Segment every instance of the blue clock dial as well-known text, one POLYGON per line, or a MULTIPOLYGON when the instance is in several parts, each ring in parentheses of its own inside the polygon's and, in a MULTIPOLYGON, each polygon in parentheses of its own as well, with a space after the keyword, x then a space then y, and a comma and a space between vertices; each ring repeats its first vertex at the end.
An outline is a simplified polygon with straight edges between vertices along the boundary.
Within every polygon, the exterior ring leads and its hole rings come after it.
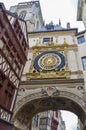
POLYGON ((63 67, 65 64, 65 59, 64 55, 56 51, 46 51, 44 52, 43 52, 36 57, 34 61, 34 67, 37 71, 44 70, 48 70, 48 71, 52 70, 56 70, 56 71, 63 67))

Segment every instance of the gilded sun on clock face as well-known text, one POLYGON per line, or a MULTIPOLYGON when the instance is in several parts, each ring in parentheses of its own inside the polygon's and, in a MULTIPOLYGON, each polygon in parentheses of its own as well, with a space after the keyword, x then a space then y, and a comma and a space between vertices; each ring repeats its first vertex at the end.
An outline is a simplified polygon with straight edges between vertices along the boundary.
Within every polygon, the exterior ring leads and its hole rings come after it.
POLYGON ((44 52, 43 52, 36 57, 34 61, 34 68, 39 71, 42 70, 57 70, 61 68, 65 65, 65 60, 64 55, 61 54, 61 53, 54 51, 46 51, 44 52))
POLYGON ((38 64, 40 67, 41 68, 44 70, 51 70, 56 68, 56 66, 58 66, 61 62, 61 60, 59 56, 53 53, 48 53, 44 55, 39 58, 38 63, 38 64))

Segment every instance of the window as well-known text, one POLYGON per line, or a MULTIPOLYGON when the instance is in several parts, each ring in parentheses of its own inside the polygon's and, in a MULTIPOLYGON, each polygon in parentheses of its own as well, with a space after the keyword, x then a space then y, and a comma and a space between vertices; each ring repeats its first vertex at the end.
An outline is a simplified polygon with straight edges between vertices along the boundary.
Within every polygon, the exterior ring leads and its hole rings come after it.
POLYGON ((43 38, 43 43, 46 42, 50 42, 51 41, 52 42, 53 41, 53 37, 46 37, 48 38, 43 38))
POLYGON ((33 121, 34 126, 36 126, 37 128, 38 124, 38 115, 35 115, 33 121))
POLYGON ((27 12, 25 11, 21 11, 19 17, 23 19, 25 18, 27 12))
POLYGON ((77 38, 78 44, 80 44, 84 42, 85 42, 85 40, 84 36, 79 37, 77 38))
POLYGON ((86 57, 82 57, 82 59, 83 69, 86 70, 86 57))
POLYGON ((55 111, 56 117, 58 117, 58 111, 55 111))
POLYGON ((46 125, 47 123, 47 118, 40 118, 40 124, 42 125, 46 125))

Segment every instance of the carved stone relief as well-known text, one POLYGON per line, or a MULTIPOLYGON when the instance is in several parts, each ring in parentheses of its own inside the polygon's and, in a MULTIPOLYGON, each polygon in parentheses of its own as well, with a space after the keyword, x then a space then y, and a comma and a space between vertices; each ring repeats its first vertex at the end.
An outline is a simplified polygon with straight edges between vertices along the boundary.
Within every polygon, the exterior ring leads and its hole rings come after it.
POLYGON ((58 96, 59 92, 55 86, 48 86, 50 87, 46 87, 41 89, 41 93, 45 95, 46 94, 49 96, 51 96, 56 93, 57 93, 58 96))

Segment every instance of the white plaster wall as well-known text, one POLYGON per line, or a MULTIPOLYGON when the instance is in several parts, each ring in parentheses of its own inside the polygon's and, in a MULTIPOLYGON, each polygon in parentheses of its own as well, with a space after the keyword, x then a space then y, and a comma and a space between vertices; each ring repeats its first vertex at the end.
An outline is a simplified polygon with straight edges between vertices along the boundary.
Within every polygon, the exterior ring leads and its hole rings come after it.
POLYGON ((38 38, 40 37, 35 37, 37 38, 29 38, 29 46, 30 48, 36 45, 37 41, 41 40, 38 38))
POLYGON ((84 43, 78 45, 78 46, 80 57, 82 57, 86 56, 86 42, 84 43))
POLYGON ((67 44, 71 45, 74 44, 73 41, 73 39, 71 35, 66 35, 62 36, 58 36, 58 43, 59 43, 63 44, 64 42, 64 37, 66 40, 67 44))
POLYGON ((68 66, 69 70, 73 71, 77 71, 78 69, 77 68, 77 64, 75 54, 73 50, 69 50, 71 51, 68 51, 68 56, 67 54, 68 62, 68 66))
POLYGON ((66 40, 67 44, 71 45, 74 44, 73 39, 71 35, 59 36, 58 37, 52 36, 51 35, 45 36, 45 35, 41 37, 40 35, 36 37, 34 36, 35 37, 30 37, 30 39, 28 34, 29 42, 29 47, 31 47, 35 45, 37 40, 40 41, 41 45, 43 41, 43 38, 49 37, 53 37, 53 42, 56 42, 56 39, 59 44, 63 44, 64 42, 64 37, 66 40))

